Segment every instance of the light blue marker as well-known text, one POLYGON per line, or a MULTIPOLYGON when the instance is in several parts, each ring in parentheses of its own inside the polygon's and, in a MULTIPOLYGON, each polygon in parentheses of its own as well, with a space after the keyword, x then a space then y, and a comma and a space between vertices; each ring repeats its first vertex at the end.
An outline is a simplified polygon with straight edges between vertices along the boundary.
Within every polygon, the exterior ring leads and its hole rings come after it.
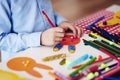
POLYGON ((68 68, 70 68, 84 61, 88 58, 88 54, 83 55, 82 57, 80 57, 68 65, 68 68))

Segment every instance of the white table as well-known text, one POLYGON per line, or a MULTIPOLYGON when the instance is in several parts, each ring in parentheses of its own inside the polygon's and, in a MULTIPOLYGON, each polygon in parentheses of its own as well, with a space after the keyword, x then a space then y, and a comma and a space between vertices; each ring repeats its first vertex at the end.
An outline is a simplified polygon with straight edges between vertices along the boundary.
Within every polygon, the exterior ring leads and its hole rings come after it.
MULTIPOLYGON (((53 51, 53 47, 44 47, 44 46, 36 48, 30 48, 24 51, 17 54, 17 55, 11 58, 20 57, 29 57, 33 59, 38 63, 40 63, 48 65, 54 68, 53 72, 54 71, 58 71, 63 74, 67 76, 72 70, 66 68, 68 67, 65 65, 63 66, 59 65, 59 63, 62 59, 51 61, 47 62, 43 62, 41 59, 47 56, 58 54, 64 53, 68 54, 67 60, 72 62, 73 61, 86 53, 90 55, 96 56, 97 57, 98 55, 102 55, 103 58, 107 57, 107 55, 94 48, 90 46, 85 46, 83 42, 82 43, 82 39, 88 39, 88 40, 92 38, 88 37, 88 35, 83 35, 83 37, 82 37, 80 42, 77 46, 76 44, 76 50, 74 54, 70 54, 68 51, 68 46, 64 46, 60 51, 56 52, 53 51)), ((35 70, 36 70, 42 74, 43 76, 43 78, 37 78, 27 73, 22 71, 20 72, 21 71, 16 71, 9 69, 6 65, 7 61, 5 62, 1 62, 0 65, 0 69, 8 71, 15 73, 21 77, 25 77, 29 79, 27 80, 55 80, 50 76, 48 75, 48 71, 43 69, 37 68, 36 66, 35 70)), ((114 11, 114 12, 120 10, 120 6, 113 5, 112 7, 108 8, 107 9, 107 10, 114 11)))

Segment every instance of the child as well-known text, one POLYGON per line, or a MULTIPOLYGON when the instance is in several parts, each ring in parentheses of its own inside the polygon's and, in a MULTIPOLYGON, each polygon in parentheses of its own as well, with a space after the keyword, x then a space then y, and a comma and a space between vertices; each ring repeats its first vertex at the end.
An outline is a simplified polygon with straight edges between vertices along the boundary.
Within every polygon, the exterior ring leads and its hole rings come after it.
POLYGON ((63 18, 57 14, 52 10, 51 1, 49 0, 0 0, 0 47, 2 54, 2 60, 5 60, 10 57, 14 55, 18 52, 28 48, 31 47, 38 47, 43 45, 46 46, 51 46, 58 43, 64 37, 65 33, 66 30, 70 29, 73 33, 74 37, 80 37, 82 34, 82 30, 79 28, 74 26, 63 18), (55 25, 54 28, 51 28, 51 27, 41 12, 42 9, 45 9, 44 10, 54 24, 55 25), (55 27, 56 26, 58 27, 55 27))

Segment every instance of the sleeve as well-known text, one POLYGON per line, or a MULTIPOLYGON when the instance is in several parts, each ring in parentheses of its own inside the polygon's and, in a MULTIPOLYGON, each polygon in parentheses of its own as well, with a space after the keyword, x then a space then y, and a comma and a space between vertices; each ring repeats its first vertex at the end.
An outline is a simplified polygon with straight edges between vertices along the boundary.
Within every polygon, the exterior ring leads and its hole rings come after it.
POLYGON ((17 52, 25 49, 31 47, 35 47, 40 46, 40 38, 41 32, 29 33, 14 33, 12 30, 13 25, 12 24, 12 20, 11 16, 12 12, 11 14, 10 4, 6 1, 8 0, 0 0, 0 49, 5 51, 12 52, 17 52))
POLYGON ((62 22, 65 21, 67 21, 67 19, 55 12, 54 11, 55 17, 55 21, 57 22, 55 22, 57 26, 62 22))

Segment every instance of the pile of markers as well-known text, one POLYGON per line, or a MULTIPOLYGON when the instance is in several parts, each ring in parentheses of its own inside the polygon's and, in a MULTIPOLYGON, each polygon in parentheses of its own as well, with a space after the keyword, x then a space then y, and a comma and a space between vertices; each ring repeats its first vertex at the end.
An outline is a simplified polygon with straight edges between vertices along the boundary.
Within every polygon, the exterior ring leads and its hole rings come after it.
MULTIPOLYGON (((85 65, 87 64, 85 64, 81 65, 81 66, 71 73, 69 75, 69 80, 80 80, 84 77, 86 77, 86 80, 104 80, 104 78, 108 78, 118 72, 120 72, 120 67, 119 63, 114 63, 110 65, 107 65, 107 62, 108 64, 111 60, 112 62, 112 58, 109 58, 109 59, 99 62, 98 62, 94 64, 92 64, 84 68, 82 67, 85 65)), ((95 59, 94 57, 92 60, 95 61, 93 59, 95 59)), ((118 80, 117 78, 116 80, 118 80)))

